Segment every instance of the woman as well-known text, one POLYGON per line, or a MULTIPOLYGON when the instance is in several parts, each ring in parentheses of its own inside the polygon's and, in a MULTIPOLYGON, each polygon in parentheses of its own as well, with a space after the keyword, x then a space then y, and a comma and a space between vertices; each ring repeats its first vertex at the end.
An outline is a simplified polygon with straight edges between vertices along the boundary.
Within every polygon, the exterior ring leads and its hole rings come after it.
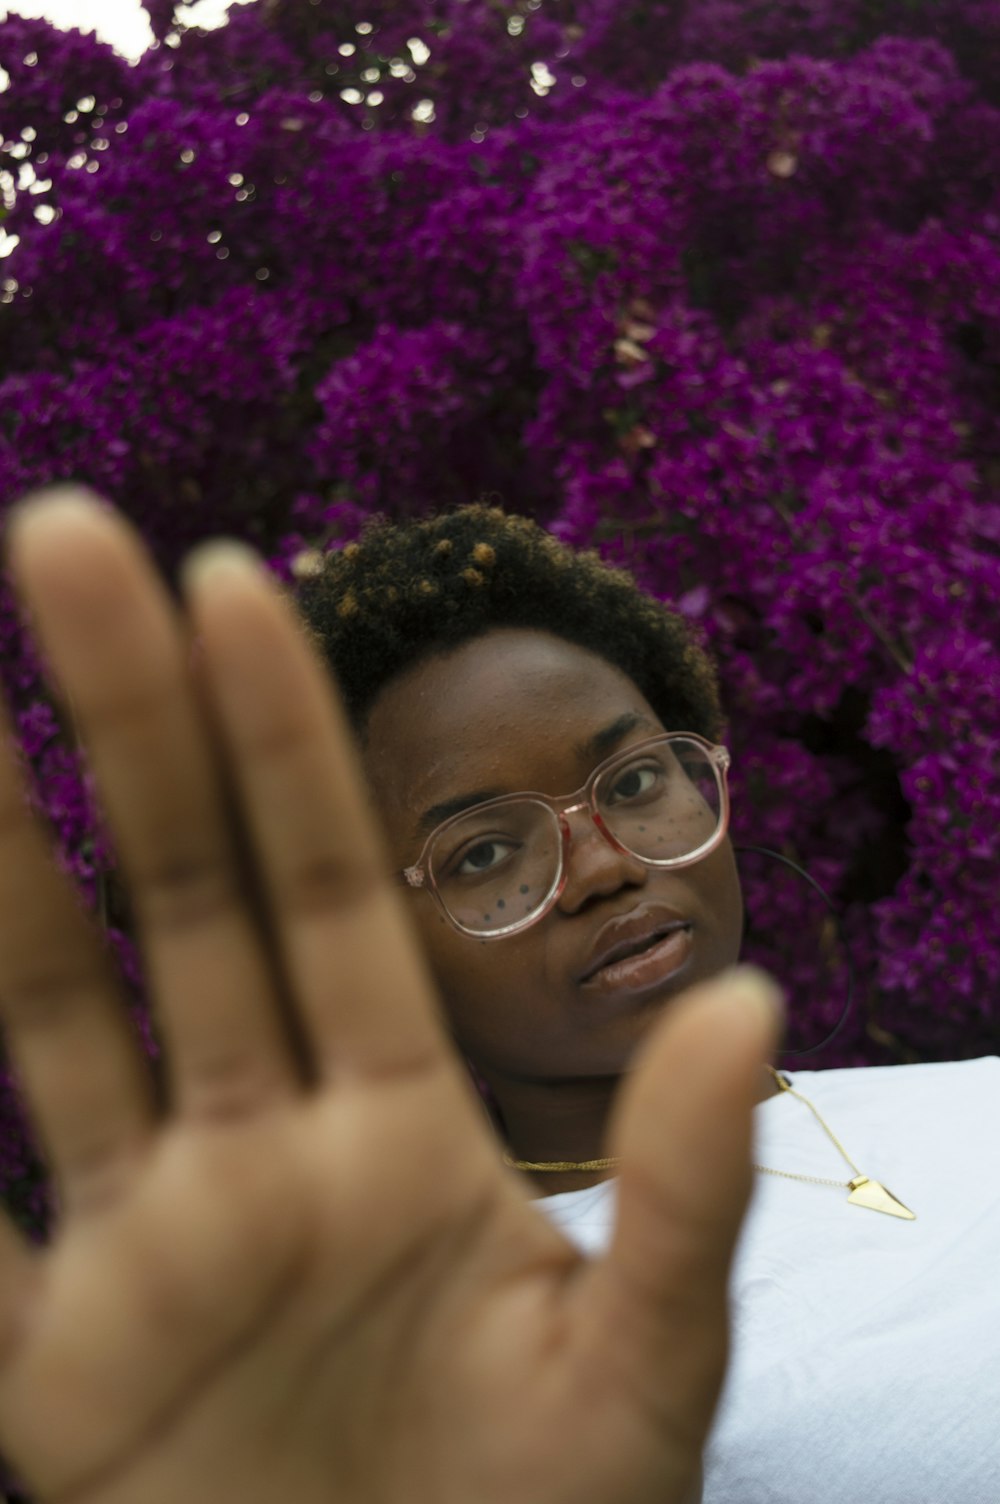
MULTIPOLYGON (((0 1240, 0 1445, 41 1497, 104 1504, 233 1499, 679 1501, 696 1496, 699 1458, 723 1370, 727 1268, 747 1196, 750 1113, 796 1107, 761 1064, 776 1050, 773 1004, 753 979, 710 980, 735 959, 741 908, 723 823, 725 785, 712 734, 712 681, 690 648, 666 702, 634 657, 624 669, 603 616, 599 642, 521 618, 519 579, 501 575, 497 547, 481 536, 451 570, 490 610, 477 627, 417 635, 411 611, 395 634, 417 652, 382 676, 360 710, 348 663, 372 641, 331 627, 369 622, 364 547, 345 561, 360 588, 311 589, 312 634, 330 635, 388 841, 385 853, 362 806, 347 735, 286 603, 258 572, 209 552, 187 572, 183 615, 173 609, 131 529, 77 496, 30 503, 11 527, 10 562, 56 674, 77 709, 128 877, 168 1059, 171 1110, 163 1122, 98 946, 25 812, 12 756, 0 758, 0 1004, 7 1040, 57 1177, 65 1224, 51 1252, 35 1259, 6 1228, 0 1240), (452 1034, 491 1088, 513 1160, 586 1167, 509 1171, 444 1038, 432 976, 452 1034), (590 1238, 606 1239, 610 1193, 618 1203, 609 1253, 587 1261, 552 1224, 566 1207, 597 1207, 590 1238), (640 834, 636 801, 680 767, 682 793, 640 834), (533 855, 512 886, 491 878, 521 839, 533 855), (451 879, 456 865, 492 902, 471 909, 451 879), (191 629, 204 645, 195 685, 185 671, 191 629), (461 822, 496 796, 487 831, 461 822), (472 839, 442 855, 451 819, 472 839), (408 872, 406 894, 390 891, 385 870, 408 872), (496 924, 518 902, 517 923, 496 924)), ((967 1166, 951 1173, 979 1194, 975 1215, 952 1229, 960 1292, 938 1272, 936 1364, 949 1352, 940 1299, 990 1313, 969 1249, 983 1252, 998 1198, 967 1166)), ((991 1061, 944 1082, 934 1142, 966 1151, 965 1111, 991 1061)), ((983 1399, 963 1409, 962 1451, 972 1457, 953 1497, 980 1497, 993 1443, 983 1399)), ((812 1494, 744 1491, 729 1498, 849 1497, 823 1468, 831 1419, 807 1398, 812 1494)), ((919 1450, 864 1457, 868 1490, 888 1500, 896 1469, 934 1463, 919 1450)), ((899 1249, 862 1233, 859 1258, 869 1273, 893 1264, 899 1249)), ((838 1212, 906 1234, 925 1225, 840 1205, 838 1212)), ((964 1355, 949 1366, 949 1384, 983 1375, 964 1355)), ((425 599, 455 599, 426 571, 425 599)), ((857 1077, 925 1078, 931 1067, 857 1077)), ((707 1498, 722 1476, 709 1449, 707 1498)), ((549 549, 556 575, 575 566, 549 549)))
MULTIPOLYGON (((457 1044, 488 1086, 509 1161, 522 1165, 549 1215, 583 1251, 604 1251, 612 1232, 615 1172, 605 1146, 614 1095, 638 1043, 676 995, 737 961, 742 928, 739 882, 726 828, 726 767, 714 673, 677 616, 641 594, 630 577, 563 548, 532 522, 475 506, 425 523, 373 528, 302 591, 302 606, 349 706, 395 867, 417 883, 410 904, 457 1044), (564 853, 554 812, 536 798, 512 799, 516 790, 573 798, 564 853)), ((1000 1498, 1000 1445, 990 1399, 1000 1393, 1000 1303, 993 1278, 1000 1237, 1000 1059, 862 1071, 760 1073, 756 1152, 759 1180, 733 1276, 735 1339, 730 1381, 707 1453, 706 1500, 854 1503, 871 1487, 880 1501, 1000 1498)))

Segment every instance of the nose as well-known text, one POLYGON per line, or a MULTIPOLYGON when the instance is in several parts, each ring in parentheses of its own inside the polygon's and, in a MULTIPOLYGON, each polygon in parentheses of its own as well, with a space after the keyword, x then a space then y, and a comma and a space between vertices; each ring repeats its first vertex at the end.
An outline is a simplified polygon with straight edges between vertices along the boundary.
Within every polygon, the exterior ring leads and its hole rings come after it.
POLYGON ((565 883, 557 906, 565 913, 575 913, 594 897, 609 896, 625 886, 642 886, 648 880, 649 870, 638 858, 614 846, 599 824, 588 806, 575 806, 563 812, 560 823, 564 833, 568 831, 565 883))

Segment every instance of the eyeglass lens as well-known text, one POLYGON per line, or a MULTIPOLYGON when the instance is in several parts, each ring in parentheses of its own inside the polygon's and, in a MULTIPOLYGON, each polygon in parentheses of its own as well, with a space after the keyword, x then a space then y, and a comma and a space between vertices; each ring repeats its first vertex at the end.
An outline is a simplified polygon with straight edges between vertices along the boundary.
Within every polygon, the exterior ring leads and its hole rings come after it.
MULTIPOLYGON (((442 831, 428 857, 439 894, 452 917, 467 931, 486 934, 524 923, 543 908, 559 882, 562 838, 557 818, 548 805, 527 797, 491 808, 473 809, 442 831)), ((667 863, 687 856, 709 843, 721 821, 720 781, 708 752, 696 742, 676 739, 611 759, 595 785, 596 804, 608 831, 629 851, 651 863, 667 863)))

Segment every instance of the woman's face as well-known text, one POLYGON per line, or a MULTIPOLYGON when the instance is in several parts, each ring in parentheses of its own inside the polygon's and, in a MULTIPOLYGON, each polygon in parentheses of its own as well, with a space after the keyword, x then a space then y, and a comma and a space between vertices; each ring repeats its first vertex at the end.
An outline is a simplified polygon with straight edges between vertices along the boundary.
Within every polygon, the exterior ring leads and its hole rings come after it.
MULTIPOLYGON (((555 907, 536 924, 509 937, 485 941, 460 933, 447 921, 429 891, 411 890, 406 897, 428 953, 456 1043, 492 1084, 621 1075, 639 1039, 673 996, 737 961, 742 928, 742 906, 735 863, 728 839, 706 858, 677 871, 657 871, 613 849, 584 812, 570 817, 572 833, 565 887, 555 907), (690 927, 660 958, 584 980, 595 956, 625 928, 650 929, 681 919, 690 927)), ((370 714, 365 765, 385 827, 394 867, 414 865, 427 837, 420 824, 434 806, 475 793, 541 792, 554 797, 575 792, 604 758, 665 730, 684 731, 689 727, 664 727, 633 681, 603 659, 546 631, 505 627, 408 670, 381 693, 370 714)))

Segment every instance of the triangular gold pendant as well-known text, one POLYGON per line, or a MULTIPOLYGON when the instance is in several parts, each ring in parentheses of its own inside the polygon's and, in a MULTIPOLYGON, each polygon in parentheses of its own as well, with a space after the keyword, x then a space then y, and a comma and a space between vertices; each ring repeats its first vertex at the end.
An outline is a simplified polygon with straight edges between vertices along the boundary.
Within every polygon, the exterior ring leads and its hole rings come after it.
POLYGON ((916 1220, 915 1215, 886 1189, 882 1184, 863 1175, 859 1175, 849 1183, 850 1191, 849 1202, 907 1220, 916 1220))

